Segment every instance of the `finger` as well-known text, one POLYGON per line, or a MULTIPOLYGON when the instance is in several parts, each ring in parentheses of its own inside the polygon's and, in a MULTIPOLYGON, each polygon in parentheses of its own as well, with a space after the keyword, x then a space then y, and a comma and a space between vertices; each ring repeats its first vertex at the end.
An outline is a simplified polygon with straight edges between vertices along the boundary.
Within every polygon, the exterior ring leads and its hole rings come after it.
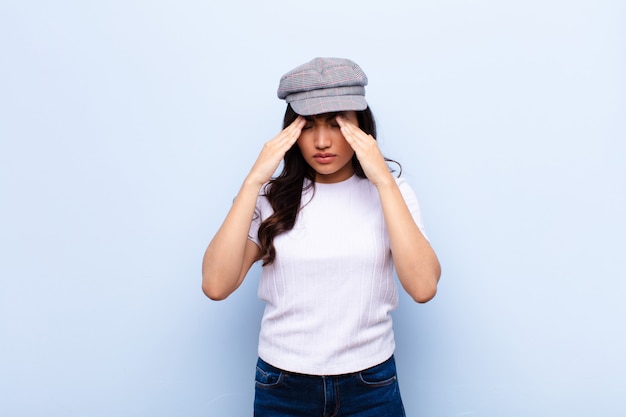
POLYGON ((302 129, 306 123, 305 119, 301 116, 298 116, 284 131, 288 138, 295 140, 300 136, 302 129))
POLYGON ((301 133, 302 129, 306 123, 304 118, 298 115, 298 118, 288 126, 279 133, 273 140, 276 145, 281 148, 287 147, 287 149, 291 147, 299 137, 301 133))
POLYGON ((304 117, 300 116, 298 116, 294 122, 293 122, 288 126, 291 137, 297 139, 300 135, 302 130, 306 123, 306 121, 304 117))
POLYGON ((340 128, 345 129, 349 129, 349 128, 354 126, 352 122, 347 119, 346 119, 341 115, 337 115, 336 117, 336 121, 337 121, 340 127, 340 128))
POLYGON ((305 118, 301 116, 297 116, 297 118, 291 123, 287 126, 286 130, 300 130, 305 123, 306 123, 305 118))
POLYGON ((349 120, 339 115, 337 117, 337 121, 341 129, 347 133, 356 136, 364 137, 368 136, 360 127, 349 120))
POLYGON ((350 143, 355 140, 356 133, 356 129, 360 130, 354 125, 349 121, 338 115, 336 119, 340 127, 342 133, 346 139, 350 143))
POLYGON ((359 127, 352 123, 344 119, 343 119, 337 123, 339 123, 342 133, 347 142, 354 148, 360 148, 366 145, 368 141, 371 136, 362 131, 359 127))
POLYGON ((287 152, 296 142, 300 136, 301 132, 301 129, 294 129, 283 133, 281 138, 279 144, 283 152, 287 152))

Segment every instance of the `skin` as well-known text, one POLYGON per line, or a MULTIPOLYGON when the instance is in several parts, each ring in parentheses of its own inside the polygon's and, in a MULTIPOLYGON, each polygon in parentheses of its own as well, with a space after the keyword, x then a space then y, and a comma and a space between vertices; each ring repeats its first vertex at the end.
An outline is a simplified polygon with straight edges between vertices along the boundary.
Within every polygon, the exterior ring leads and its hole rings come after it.
MULTIPOLYGON (((306 123, 297 142, 305 161, 316 171, 315 181, 319 183, 332 183, 346 180, 354 174, 354 169, 351 163, 354 151, 341 132, 341 128, 335 114, 330 114, 314 117, 306 117, 306 123)), ((343 112, 343 117, 351 123, 358 124, 357 117, 355 111, 343 112)))
POLYGON ((325 115, 304 118, 300 116, 274 138, 265 144, 254 165, 246 177, 234 202, 222 225, 210 243, 204 255, 202 270, 203 274, 202 289, 208 297, 215 300, 225 299, 239 287, 253 263, 260 258, 260 251, 257 245, 248 239, 248 232, 260 189, 271 177, 286 153, 296 141, 305 159, 316 171, 315 182, 330 183, 346 180, 354 174, 351 158, 356 155, 368 179, 378 191, 389 236, 395 269, 403 288, 416 302, 425 303, 435 296, 441 271, 436 254, 415 223, 394 178, 391 174, 375 139, 358 128, 356 113, 347 111, 332 117, 325 115))

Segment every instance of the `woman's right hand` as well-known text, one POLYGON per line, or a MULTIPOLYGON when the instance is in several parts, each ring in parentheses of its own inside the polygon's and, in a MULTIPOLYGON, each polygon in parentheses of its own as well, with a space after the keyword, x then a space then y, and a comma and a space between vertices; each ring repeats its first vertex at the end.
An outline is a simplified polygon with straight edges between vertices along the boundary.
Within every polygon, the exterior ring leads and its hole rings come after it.
POLYGON ((298 116, 295 121, 285 128, 275 137, 271 140, 265 143, 262 150, 248 175, 246 180, 254 183, 259 186, 269 181, 287 152, 293 145, 297 141, 306 122, 303 116, 298 116))
POLYGON ((296 120, 283 130, 274 138, 266 143, 249 173, 231 207, 222 225, 213 238, 207 248, 203 259, 202 272, 203 277, 202 286, 204 292, 209 298, 217 300, 224 299, 238 288, 251 266, 260 257, 260 249, 255 243, 248 239, 248 235, 255 208, 259 190, 272 176, 278 167, 286 152, 292 147, 299 137, 306 122, 303 117, 299 116, 296 120))

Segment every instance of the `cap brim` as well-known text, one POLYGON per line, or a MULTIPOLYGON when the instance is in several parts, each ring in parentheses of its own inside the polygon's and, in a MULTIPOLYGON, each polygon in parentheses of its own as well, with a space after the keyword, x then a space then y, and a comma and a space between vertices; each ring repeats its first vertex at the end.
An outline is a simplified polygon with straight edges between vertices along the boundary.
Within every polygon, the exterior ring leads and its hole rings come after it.
POLYGON ((298 114, 304 116, 309 116, 326 113, 345 111, 358 111, 365 110, 368 105, 363 95, 344 95, 342 96, 336 96, 309 98, 302 100, 291 101, 290 103, 294 111, 298 114))

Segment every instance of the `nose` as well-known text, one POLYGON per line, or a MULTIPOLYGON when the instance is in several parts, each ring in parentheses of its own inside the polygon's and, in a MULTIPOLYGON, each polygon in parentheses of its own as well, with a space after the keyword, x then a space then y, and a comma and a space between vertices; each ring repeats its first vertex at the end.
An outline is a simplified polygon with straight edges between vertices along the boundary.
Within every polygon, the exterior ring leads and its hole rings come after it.
POLYGON ((331 146, 331 139, 329 130, 325 127, 321 127, 316 130, 316 135, 314 140, 314 144, 317 149, 325 149, 331 146))

